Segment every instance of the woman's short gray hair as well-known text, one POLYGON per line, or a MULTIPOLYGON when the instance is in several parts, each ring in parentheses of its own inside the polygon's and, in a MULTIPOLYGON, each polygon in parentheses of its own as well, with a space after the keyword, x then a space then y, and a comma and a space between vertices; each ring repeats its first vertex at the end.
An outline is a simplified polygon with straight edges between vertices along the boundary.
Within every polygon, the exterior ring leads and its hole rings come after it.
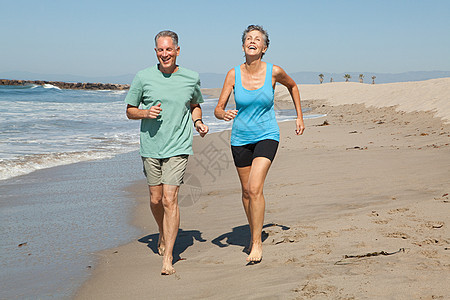
POLYGON ((158 38, 163 37, 170 37, 172 40, 175 47, 178 47, 178 35, 174 32, 169 30, 165 30, 160 32, 155 36, 155 46, 157 46, 157 42, 158 38))
MULTIPOLYGON (((242 35, 242 45, 244 45, 247 35, 250 32, 256 30, 262 33, 264 39, 265 45, 268 49, 270 43, 269 36, 267 32, 262 26, 258 25, 249 25, 244 31, 242 35)), ((262 57, 264 54, 263 52, 262 57)))

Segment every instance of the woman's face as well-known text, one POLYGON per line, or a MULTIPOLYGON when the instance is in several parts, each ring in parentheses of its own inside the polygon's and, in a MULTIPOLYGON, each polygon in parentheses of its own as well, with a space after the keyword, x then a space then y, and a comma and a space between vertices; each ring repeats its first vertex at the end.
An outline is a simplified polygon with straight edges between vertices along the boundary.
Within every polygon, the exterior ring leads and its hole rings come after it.
POLYGON ((265 42, 263 34, 259 31, 257 30, 253 30, 248 33, 246 37, 244 42, 243 49, 246 55, 254 56, 259 55, 261 55, 266 52, 267 48, 265 45, 265 42))

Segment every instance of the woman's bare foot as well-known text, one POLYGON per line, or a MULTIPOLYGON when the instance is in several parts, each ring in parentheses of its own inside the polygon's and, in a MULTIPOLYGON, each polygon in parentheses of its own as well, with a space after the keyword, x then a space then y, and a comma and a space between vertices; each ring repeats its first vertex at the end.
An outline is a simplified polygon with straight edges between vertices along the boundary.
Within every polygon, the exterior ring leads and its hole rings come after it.
POLYGON ((251 251, 248 257, 247 258, 248 265, 256 264, 262 261, 262 244, 260 243, 253 243, 251 249, 251 251))
POLYGON ((171 275, 177 272, 176 271, 173 267, 172 262, 173 257, 166 257, 166 255, 163 259, 163 266, 161 271, 161 275, 171 275))

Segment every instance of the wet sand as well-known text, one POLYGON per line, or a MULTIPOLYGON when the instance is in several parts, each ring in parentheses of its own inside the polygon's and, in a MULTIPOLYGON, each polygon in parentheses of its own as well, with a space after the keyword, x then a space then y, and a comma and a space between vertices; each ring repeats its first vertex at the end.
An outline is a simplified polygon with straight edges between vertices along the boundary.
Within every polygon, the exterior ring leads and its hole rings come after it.
POLYGON ((124 190, 131 183, 142 177, 142 170, 128 167, 140 162, 137 151, 118 155, 111 159, 89 161, 43 169, 24 175, 1 181, 0 186, 0 280, 1 284, 0 299, 70 299, 73 294, 89 276, 96 260, 95 252, 129 242, 129 240, 142 232, 127 223, 135 203, 124 190))

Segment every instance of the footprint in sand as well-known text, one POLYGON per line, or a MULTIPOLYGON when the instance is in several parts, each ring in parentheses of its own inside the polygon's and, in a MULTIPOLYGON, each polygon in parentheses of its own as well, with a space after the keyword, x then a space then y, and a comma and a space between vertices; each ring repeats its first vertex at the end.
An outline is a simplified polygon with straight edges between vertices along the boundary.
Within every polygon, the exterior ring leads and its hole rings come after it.
POLYGON ((308 281, 300 287, 293 289, 294 293, 299 296, 300 299, 309 299, 317 297, 321 299, 354 299, 354 297, 347 295, 343 295, 337 287, 332 285, 315 283, 308 281))
POLYGON ((307 234, 303 232, 296 228, 287 230, 282 230, 281 228, 277 227, 271 227, 273 228, 265 229, 264 231, 267 235, 268 236, 267 241, 269 243, 275 245, 283 243, 289 243, 298 242, 299 240, 308 236, 307 234))
POLYGON ((377 220, 373 221, 373 223, 380 224, 385 224, 389 223, 390 220, 385 220, 387 219, 383 220, 377 220))
POLYGON ((289 264, 298 263, 299 261, 299 259, 295 257, 292 257, 288 258, 285 262, 285 264, 289 264))
POLYGON ((419 251, 419 253, 428 258, 439 258, 440 256, 440 255, 437 250, 421 250, 423 251, 419 251))
POLYGON ((380 214, 376 211, 372 211, 369 215, 368 213, 368 216, 373 217, 378 217, 379 215, 380 214))
POLYGON ((434 199, 441 202, 445 203, 449 203, 450 202, 449 197, 449 195, 450 194, 447 193, 443 194, 443 195, 439 197, 435 197, 434 199))
POLYGON ((393 214, 402 213, 410 210, 408 209, 410 208, 396 208, 398 209, 393 209, 388 212, 388 214, 393 214))
POLYGON ((340 236, 340 233, 333 231, 324 231, 326 232, 322 232, 318 234, 318 236, 323 237, 329 238, 334 237, 340 236))
POLYGON ((311 250, 316 253, 325 254, 329 255, 332 251, 332 245, 328 244, 324 244, 314 249, 311 250))
POLYGON ((209 264, 224 264, 224 261, 219 259, 211 258, 206 258, 202 260, 202 263, 209 264))
POLYGON ((323 275, 320 273, 310 273, 312 274, 308 274, 306 277, 307 280, 317 280, 323 278, 323 275))
POLYGON ((449 243, 448 241, 444 239, 428 238, 420 242, 416 242, 412 243, 415 244, 419 246, 430 245, 442 246, 443 245, 448 245, 449 243))
POLYGON ((424 226, 430 229, 439 229, 444 227, 445 223, 446 222, 440 221, 428 221, 424 224, 421 225, 424 226))
POLYGON ((378 219, 379 216, 380 218, 380 214, 376 211, 372 211, 368 216, 373 218, 377 218, 377 219, 372 221, 372 223, 379 224, 385 224, 389 223, 392 219, 388 218, 389 219, 378 219))
POLYGON ((393 233, 389 233, 385 234, 386 237, 397 238, 408 239, 411 237, 408 234, 400 232, 395 232, 393 233))
POLYGON ((350 232, 358 230, 359 228, 355 226, 351 226, 351 227, 341 229, 340 231, 343 232, 350 232))

